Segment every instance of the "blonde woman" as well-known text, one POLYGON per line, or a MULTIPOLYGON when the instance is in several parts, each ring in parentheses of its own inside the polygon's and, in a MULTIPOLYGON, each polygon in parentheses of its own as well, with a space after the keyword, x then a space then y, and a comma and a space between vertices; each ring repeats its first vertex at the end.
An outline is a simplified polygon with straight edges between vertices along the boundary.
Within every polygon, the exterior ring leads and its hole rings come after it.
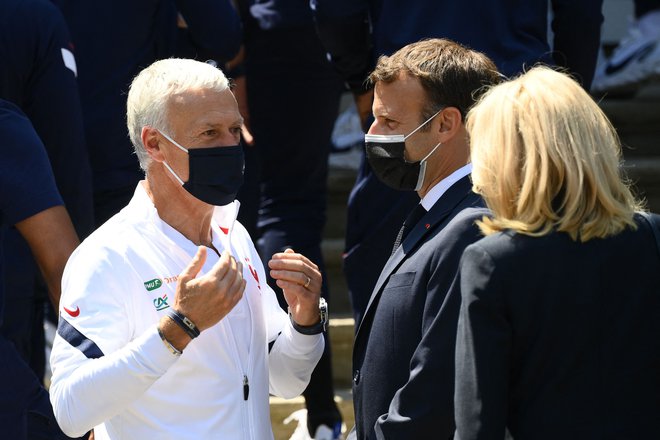
POLYGON ((493 217, 478 224, 486 237, 465 250, 460 273, 462 301, 457 340, 455 407, 458 439, 503 439, 507 428, 515 439, 660 439, 660 260, 650 225, 634 211, 641 209, 619 171, 620 147, 615 131, 599 107, 578 84, 566 75, 538 66, 514 80, 492 88, 468 115, 474 188, 492 209, 493 217))

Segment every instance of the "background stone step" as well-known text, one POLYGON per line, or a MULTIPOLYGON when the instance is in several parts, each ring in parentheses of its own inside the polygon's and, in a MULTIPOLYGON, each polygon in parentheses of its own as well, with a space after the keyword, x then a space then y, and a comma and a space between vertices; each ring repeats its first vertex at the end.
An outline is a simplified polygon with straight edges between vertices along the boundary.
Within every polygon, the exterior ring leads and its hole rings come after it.
POLYGON ((353 318, 331 318, 330 323, 329 332, 332 354, 332 362, 334 381, 335 386, 339 388, 351 388, 352 384, 352 353, 355 330, 354 322, 353 318))
POLYGON ((342 267, 343 262, 342 255, 344 247, 344 238, 325 238, 321 244, 330 294, 329 306, 331 317, 346 317, 352 315, 352 311, 351 304, 348 293, 348 289, 342 267))
POLYGON ((616 129, 622 141, 624 157, 653 156, 660 156, 660 84, 650 84, 641 88, 637 95, 630 99, 611 99, 605 98, 600 101, 600 105, 616 129))
POLYGON ((624 163, 624 168, 628 176, 633 183, 636 194, 646 200, 648 209, 654 212, 660 212, 660 149, 659 154, 654 157, 647 157, 626 159, 624 163))

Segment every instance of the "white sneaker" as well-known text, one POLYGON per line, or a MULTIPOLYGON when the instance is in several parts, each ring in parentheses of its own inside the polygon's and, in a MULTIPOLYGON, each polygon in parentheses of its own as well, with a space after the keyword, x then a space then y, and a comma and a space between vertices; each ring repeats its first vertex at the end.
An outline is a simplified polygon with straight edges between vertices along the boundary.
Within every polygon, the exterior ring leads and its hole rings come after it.
POLYGON ((318 426, 315 433, 314 437, 310 437, 307 427, 307 409, 300 409, 289 415, 283 422, 284 424, 288 424, 293 421, 297 422, 296 428, 289 440, 338 440, 342 439, 342 434, 346 429, 345 424, 340 424, 334 429, 324 424, 318 426))
POLYGON ((328 166, 332 169, 357 171, 360 167, 362 161, 363 151, 363 146, 359 145, 345 150, 341 152, 333 152, 329 154, 328 161, 328 166))
POLYGON ((297 422, 296 428, 289 440, 312 440, 308 433, 307 424, 307 409, 301 409, 294 412, 287 417, 283 422, 284 424, 288 424, 293 421, 297 422))
POLYGON ((334 151, 340 151, 348 149, 363 142, 364 138, 364 133, 362 129, 356 106, 353 102, 349 107, 340 114, 336 119, 331 138, 334 151))
POLYGON ((626 35, 615 49, 610 59, 597 68, 592 85, 592 93, 601 94, 607 92, 616 93, 635 92, 641 84, 649 80, 660 76, 660 20, 660 12, 652 12, 639 19, 631 24, 626 35))

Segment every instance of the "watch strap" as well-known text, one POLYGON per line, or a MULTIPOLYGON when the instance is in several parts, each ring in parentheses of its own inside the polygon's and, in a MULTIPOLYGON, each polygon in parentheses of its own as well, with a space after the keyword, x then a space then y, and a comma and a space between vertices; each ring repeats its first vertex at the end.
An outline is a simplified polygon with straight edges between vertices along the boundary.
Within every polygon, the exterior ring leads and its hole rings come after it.
POLYGON ((289 317, 292 325, 295 330, 300 333, 306 335, 314 335, 322 333, 326 330, 328 319, 328 308, 326 300, 324 298, 320 298, 319 303, 319 309, 320 321, 316 324, 309 326, 303 326, 296 323, 289 309, 289 317))

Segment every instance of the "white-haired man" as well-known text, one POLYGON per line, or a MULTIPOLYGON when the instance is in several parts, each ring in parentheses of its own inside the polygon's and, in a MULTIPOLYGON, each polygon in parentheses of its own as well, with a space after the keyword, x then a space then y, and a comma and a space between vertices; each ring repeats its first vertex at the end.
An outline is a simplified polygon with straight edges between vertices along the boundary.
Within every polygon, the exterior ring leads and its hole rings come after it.
POLYGON ((140 439, 272 439, 269 415, 268 394, 292 397, 302 392, 323 350, 322 330, 327 314, 320 302, 321 275, 314 263, 291 250, 275 255, 269 263, 270 273, 285 292, 291 316, 283 312, 265 281, 265 270, 245 229, 235 220, 239 205, 234 199, 243 178, 243 155, 240 139, 242 119, 227 80, 219 69, 193 60, 171 59, 156 62, 136 76, 129 91, 127 117, 130 136, 145 176, 128 205, 82 243, 70 259, 65 270, 59 324, 51 358, 53 372, 51 396, 57 420, 67 435, 80 435, 93 428, 97 439, 131 438, 140 439))

